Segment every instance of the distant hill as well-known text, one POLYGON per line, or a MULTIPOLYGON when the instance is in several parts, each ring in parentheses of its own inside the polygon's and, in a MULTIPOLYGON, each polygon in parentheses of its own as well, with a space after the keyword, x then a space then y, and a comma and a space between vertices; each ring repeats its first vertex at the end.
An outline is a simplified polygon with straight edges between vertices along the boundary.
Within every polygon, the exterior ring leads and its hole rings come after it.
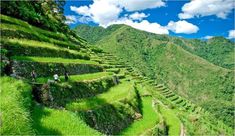
POLYGON ((164 83, 172 90, 173 90, 182 96, 194 102, 215 114, 217 118, 222 120, 228 125, 233 126, 233 104, 232 106, 233 91, 235 87, 233 78, 234 72, 233 70, 225 69, 228 68, 233 68, 234 64, 233 60, 234 48, 233 43, 226 39, 221 37, 217 37, 213 38, 207 42, 198 40, 189 40, 181 38, 172 37, 165 35, 158 35, 138 30, 125 25, 114 25, 105 29, 98 27, 80 26, 76 27, 76 30, 81 37, 86 38, 87 41, 102 47, 105 51, 110 52, 116 55, 133 66, 144 75, 146 75, 154 79, 160 83, 164 83), (96 33, 90 33, 94 31, 96 33), (223 68, 220 66, 227 67, 223 68))
MULTIPOLYGON (((173 42, 173 43, 182 47, 186 50, 205 59, 210 62, 222 67, 230 69, 235 69, 235 65, 234 58, 235 54, 234 53, 235 49, 234 42, 231 41, 223 37, 214 37, 208 40, 209 41, 204 41, 196 39, 192 39, 192 40, 175 37, 171 37, 166 35, 162 35, 150 34, 150 33, 147 35, 154 35, 155 40, 169 42, 173 42)), ((109 27, 106 30, 105 28, 86 25, 78 25, 75 29, 78 35, 85 39, 92 44, 100 40, 104 37, 110 34, 123 25, 113 25, 109 27)))

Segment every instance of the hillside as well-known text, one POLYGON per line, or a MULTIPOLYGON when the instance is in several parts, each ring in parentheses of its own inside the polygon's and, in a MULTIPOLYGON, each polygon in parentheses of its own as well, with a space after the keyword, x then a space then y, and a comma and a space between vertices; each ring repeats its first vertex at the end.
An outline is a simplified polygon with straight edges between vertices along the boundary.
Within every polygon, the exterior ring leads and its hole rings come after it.
MULTIPOLYGON (((178 45, 176 41, 180 40, 182 41, 186 41, 185 44, 194 42, 192 41, 161 35, 152 34, 134 29, 124 25, 108 36, 101 36, 100 40, 95 44, 108 52, 113 53, 135 68, 145 76, 145 75, 155 80, 159 83, 163 83, 176 93, 193 102, 203 107, 209 111, 215 114, 216 117, 224 121, 228 125, 233 126, 233 112, 232 110, 233 106, 232 102, 234 85, 233 79, 234 71, 223 68, 215 65, 198 56, 192 54, 193 50, 190 52, 184 48, 189 47, 196 50, 194 45, 190 44, 184 47, 178 45)), ((208 41, 208 43, 202 42, 204 44, 208 44, 209 47, 218 39, 215 38, 208 41)), ((231 43, 226 40, 218 40, 223 43, 231 43)), ((220 52, 218 48, 212 49, 217 50, 220 52)), ((210 53, 214 55, 214 52, 210 53)), ((223 57, 227 59, 229 57, 223 57)))
POLYGON ((115 25, 106 29, 93 27, 84 26, 86 35, 80 37, 64 23, 63 6, 65 1, 48 1, 43 0, 35 2, 23 1, 3 1, 0 14, 1 22, 0 28, 1 35, 0 46, 1 50, 0 105, 1 120, 0 125, 0 135, 86 135, 90 136, 117 135, 131 136, 135 135, 158 136, 166 135, 173 136, 198 135, 233 135, 233 114, 232 96, 234 87, 232 81, 234 71, 219 67, 187 51, 183 48, 168 40, 169 36, 151 34, 121 25, 115 25), (88 44, 83 38, 92 39, 91 43, 98 46, 88 44))
MULTIPOLYGON (((172 37, 165 35, 156 35, 154 36, 156 40, 159 40, 159 42, 163 41, 167 42, 168 41, 180 46, 191 53, 199 56, 216 65, 229 69, 233 69, 235 68, 234 57, 235 45, 234 47, 235 43, 223 37, 214 37, 206 41, 195 39, 190 40, 176 37, 172 37)), ((77 33, 77 34, 85 39, 90 43, 93 44, 101 39, 106 36, 109 35, 117 29, 121 27, 121 25, 113 25, 105 29, 101 27, 97 27, 85 25, 79 25, 74 29, 77 33)), ((150 35, 154 35, 152 34, 148 34, 148 36, 150 35)))

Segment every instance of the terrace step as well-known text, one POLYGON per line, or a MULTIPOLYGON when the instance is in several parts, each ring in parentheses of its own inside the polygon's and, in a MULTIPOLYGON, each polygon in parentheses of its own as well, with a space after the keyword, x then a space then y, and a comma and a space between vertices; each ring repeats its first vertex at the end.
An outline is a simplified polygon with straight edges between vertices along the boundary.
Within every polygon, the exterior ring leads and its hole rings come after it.
POLYGON ((156 126, 159 122, 159 116, 154 109, 154 107, 152 107, 152 98, 150 97, 142 97, 142 117, 134 122, 129 126, 122 131, 119 135, 140 135, 144 132, 148 131, 156 126))
MULTIPOLYGON (((43 103, 46 103, 50 105, 52 104, 58 106, 65 106, 65 104, 72 101, 90 97, 103 93, 109 90, 109 89, 117 84, 117 82, 113 75, 113 73, 109 72, 101 72, 97 73, 87 74, 76 75, 72 75, 70 76, 68 81, 66 82, 64 78, 65 77, 61 77, 59 82, 54 82, 56 83, 50 82, 48 91, 51 92, 51 97, 53 98, 53 102, 52 102, 48 99, 49 100, 43 99, 43 103)), ((39 78, 38 77, 37 82, 46 83, 48 79, 51 81, 53 81, 53 79, 49 77, 50 78, 39 78)))
MULTIPOLYGON (((24 22, 25 24, 24 25, 20 24, 15 24, 15 22, 7 23, 9 22, 4 22, 5 20, 3 19, 7 16, 1 15, 1 19, 3 22, 0 27, 1 29, 1 35, 2 37, 15 38, 22 38, 26 39, 37 40, 47 42, 58 45, 62 47, 68 48, 68 47, 72 49, 78 50, 82 47, 83 48, 85 47, 80 43, 84 43, 84 41, 82 41, 78 42, 78 40, 74 40, 74 38, 70 38, 65 36, 65 35, 60 33, 56 33, 44 30, 37 27, 32 26, 25 22, 24 22), (75 44, 71 42, 71 41, 75 42, 75 44)), ((8 18, 10 18, 9 16, 8 18)))
POLYGON ((18 56, 14 56, 13 58, 12 56, 13 61, 12 65, 12 69, 14 69, 16 75, 22 77, 29 78, 31 77, 30 72, 35 71, 38 77, 46 77, 54 75, 56 73, 60 75, 64 75, 65 70, 68 71, 70 75, 72 75, 88 73, 102 72, 103 71, 103 67, 98 64, 97 62, 85 60, 75 59, 54 58, 44 57, 34 57, 24 56, 26 57, 18 56))
POLYGON ((109 89, 110 90, 106 92, 98 95, 95 97, 93 97, 72 102, 66 105, 66 109, 73 111, 85 111, 98 108, 108 104, 112 104, 119 101, 129 101, 135 98, 136 96, 135 90, 133 85, 134 84, 132 84, 128 82, 123 82, 125 83, 122 83, 109 89))
POLYGON ((82 118, 75 113, 65 110, 51 109, 53 108, 44 107, 39 105, 35 105, 33 109, 32 115, 33 123, 34 121, 36 126, 35 127, 37 136, 38 135, 102 135, 101 133, 94 129, 90 127, 86 124, 82 118), (45 131, 45 129, 46 128, 49 130, 45 131), (60 131, 55 131, 58 130, 60 131))
POLYGON ((53 57, 60 57, 69 58, 84 59, 89 60, 90 58, 89 56, 84 53, 78 52, 78 51, 60 47, 50 43, 43 42, 31 40, 21 39, 10 39, 2 38, 1 41, 1 47, 2 47, 8 50, 9 54, 12 56, 34 56, 53 57))

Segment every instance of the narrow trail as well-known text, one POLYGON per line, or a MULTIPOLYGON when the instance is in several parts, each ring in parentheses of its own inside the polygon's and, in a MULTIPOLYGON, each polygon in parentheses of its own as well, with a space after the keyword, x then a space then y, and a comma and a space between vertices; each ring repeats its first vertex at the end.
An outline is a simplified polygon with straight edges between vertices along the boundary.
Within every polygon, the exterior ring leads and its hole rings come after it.
POLYGON ((184 126, 181 122, 181 129, 180 136, 186 136, 184 126))

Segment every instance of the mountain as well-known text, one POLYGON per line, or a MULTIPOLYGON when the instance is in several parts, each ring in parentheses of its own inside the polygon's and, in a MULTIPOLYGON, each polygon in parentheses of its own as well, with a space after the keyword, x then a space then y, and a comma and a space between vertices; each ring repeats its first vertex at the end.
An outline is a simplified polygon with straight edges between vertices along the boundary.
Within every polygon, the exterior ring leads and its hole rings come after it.
POLYGON ((233 74, 234 76, 234 70, 230 70, 234 65, 233 59, 234 49, 233 43, 221 37, 216 37, 207 41, 191 40, 163 35, 158 35, 141 31, 125 25, 113 25, 106 29, 98 27, 80 26, 76 27, 76 30, 81 37, 86 38, 87 41, 100 47, 107 52, 109 52, 121 58, 133 67, 144 76, 150 77, 159 83, 163 83, 176 93, 204 108, 215 115, 219 119, 223 120, 229 126, 233 127, 233 104, 232 104, 234 85, 233 74), (96 33, 91 33, 92 31, 96 31, 96 33), (91 37, 96 37, 95 39, 91 37), (220 67, 222 66, 227 68, 220 67))
MULTIPOLYGON (((155 35, 155 38, 161 41, 161 40, 170 41, 177 45, 181 46, 183 48, 191 53, 201 57, 212 63, 225 68, 230 69, 235 69, 235 64, 234 60, 235 52, 235 43, 223 37, 214 37, 208 40, 209 41, 204 41, 196 39, 192 39, 190 40, 176 37, 172 37, 165 35, 155 35)), ((78 25, 75 29, 78 35, 79 35, 88 41, 89 43, 93 44, 98 41, 102 39, 102 37, 109 35, 117 29, 121 27, 123 25, 111 25, 113 26, 107 28, 91 26, 82 24, 84 25, 78 25)), ((153 34, 148 34, 151 35, 153 34)))

